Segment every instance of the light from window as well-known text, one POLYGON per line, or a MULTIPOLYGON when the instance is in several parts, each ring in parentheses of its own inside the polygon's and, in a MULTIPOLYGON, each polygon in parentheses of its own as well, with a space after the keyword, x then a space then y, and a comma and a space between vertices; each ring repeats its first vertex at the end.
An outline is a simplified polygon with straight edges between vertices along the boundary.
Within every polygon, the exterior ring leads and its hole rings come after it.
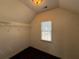
POLYGON ((41 39, 45 41, 51 41, 52 37, 51 38, 52 26, 52 22, 50 21, 45 21, 41 22, 41 39))

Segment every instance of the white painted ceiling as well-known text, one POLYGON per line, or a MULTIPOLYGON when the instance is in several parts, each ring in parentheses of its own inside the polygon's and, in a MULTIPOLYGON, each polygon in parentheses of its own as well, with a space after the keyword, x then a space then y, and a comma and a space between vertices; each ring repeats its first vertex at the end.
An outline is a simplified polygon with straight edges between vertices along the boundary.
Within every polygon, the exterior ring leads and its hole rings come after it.
POLYGON ((63 8, 67 10, 69 10, 75 13, 79 13, 79 0, 44 0, 42 4, 39 6, 35 6, 32 2, 31 0, 0 0, 0 21, 4 21, 2 20, 7 21, 12 21, 24 23, 28 23, 31 22, 36 14, 37 13, 48 10, 49 9, 54 9, 60 7, 58 8, 63 8), (48 6, 47 7, 47 8, 44 7, 48 6))
POLYGON ((39 6, 33 5, 35 4, 31 1, 33 0, 20 0, 20 1, 31 9, 35 11, 35 12, 39 12, 47 10, 53 8, 57 8, 58 6, 58 0, 43 0, 43 1, 39 6), (48 8, 45 8, 46 7, 48 8))
POLYGON ((68 10, 72 12, 77 13, 79 14, 79 0, 59 0, 59 5, 60 7, 68 10))
POLYGON ((9 21, 13 22, 14 21, 15 22, 28 23, 32 20, 35 14, 35 12, 34 11, 23 4, 18 0, 0 0, 0 21, 9 21))

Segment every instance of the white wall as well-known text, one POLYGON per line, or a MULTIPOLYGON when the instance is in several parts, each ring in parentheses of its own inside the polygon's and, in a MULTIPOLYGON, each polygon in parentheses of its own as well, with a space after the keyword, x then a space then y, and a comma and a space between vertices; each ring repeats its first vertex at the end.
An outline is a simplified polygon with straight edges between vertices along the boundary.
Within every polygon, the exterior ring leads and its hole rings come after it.
POLYGON ((59 0, 59 4, 60 8, 64 8, 73 12, 79 13, 79 0, 59 0))
POLYGON ((12 22, 13 23, 9 22, 9 24, 5 22, 0 21, 0 59, 9 59, 9 57, 11 57, 23 50, 26 49, 29 45, 29 24, 24 24, 12 22))
POLYGON ((79 45, 78 47, 79 43, 79 15, 77 15, 73 14, 68 11, 61 9, 57 8, 57 9, 52 10, 38 14, 35 18, 33 22, 32 20, 31 27, 31 41, 30 39, 31 43, 30 41, 31 46, 32 46, 39 49, 51 54, 55 55, 62 58, 63 59, 79 59, 79 55, 78 57, 79 53, 79 45), (40 22, 44 20, 51 20, 53 23, 52 27, 53 31, 52 32, 52 38, 53 36, 52 41, 53 42, 48 43, 50 42, 47 42, 41 41, 40 22))

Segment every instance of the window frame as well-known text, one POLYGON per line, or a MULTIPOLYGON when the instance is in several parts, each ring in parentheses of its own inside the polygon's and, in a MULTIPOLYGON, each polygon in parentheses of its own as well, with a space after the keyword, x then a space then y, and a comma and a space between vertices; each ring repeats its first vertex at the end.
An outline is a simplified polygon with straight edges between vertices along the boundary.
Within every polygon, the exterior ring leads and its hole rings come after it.
POLYGON ((40 34, 41 38, 40 36, 41 40, 41 41, 48 42, 48 43, 52 42, 52 27, 53 29, 52 25, 52 21, 50 20, 44 20, 40 22, 40 34), (43 28, 41 26, 42 22, 47 22, 50 21, 51 23, 51 41, 43 40, 42 37, 42 32, 41 28, 43 28))

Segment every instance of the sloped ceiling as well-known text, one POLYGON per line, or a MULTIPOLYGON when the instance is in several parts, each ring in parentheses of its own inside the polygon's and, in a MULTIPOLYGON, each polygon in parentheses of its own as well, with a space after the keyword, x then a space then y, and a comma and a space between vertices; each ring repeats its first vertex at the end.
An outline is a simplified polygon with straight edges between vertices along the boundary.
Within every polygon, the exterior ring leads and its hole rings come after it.
POLYGON ((52 8, 53 9, 59 7, 59 8, 63 8, 72 12, 77 13, 79 14, 79 0, 43 0, 43 3, 39 6, 35 6, 32 2, 32 0, 20 0, 21 2, 36 12, 39 12, 47 10, 52 8), (44 7, 47 6, 47 8, 44 7))
POLYGON ((79 13, 79 0, 59 0, 59 3, 60 7, 71 11, 75 13, 79 13))
POLYGON ((35 12, 23 4, 18 0, 0 0, 0 21, 4 21, 2 20, 7 21, 13 21, 18 22, 29 23, 33 18, 35 14, 35 12))
POLYGON ((32 1, 33 0, 20 0, 21 2, 36 12, 40 12, 53 8, 53 9, 58 7, 58 4, 59 0, 43 0, 43 2, 38 6, 34 5, 32 1), (45 8, 46 7, 48 8, 45 8))
POLYGON ((48 10, 49 9, 54 9, 59 7, 62 8, 69 10, 76 13, 79 13, 79 0, 43 0, 43 3, 39 6, 35 6, 32 2, 31 0, 0 0, 0 21, 4 21, 2 20, 7 21, 12 21, 24 23, 28 23, 31 22, 36 14, 36 13, 48 10), (47 7, 47 8, 44 7, 48 6, 47 7))

